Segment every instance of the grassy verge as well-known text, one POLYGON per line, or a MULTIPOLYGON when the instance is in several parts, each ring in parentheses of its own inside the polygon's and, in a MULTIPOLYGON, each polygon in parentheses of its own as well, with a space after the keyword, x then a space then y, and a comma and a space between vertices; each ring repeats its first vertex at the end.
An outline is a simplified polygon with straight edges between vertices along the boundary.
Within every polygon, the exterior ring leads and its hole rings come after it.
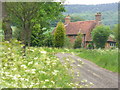
POLYGON ((77 50, 79 49, 75 50, 74 50, 78 55, 79 56, 82 58, 89 60, 93 62, 99 66, 114 72, 119 72, 120 73, 118 70, 118 49, 115 49, 111 50, 113 49, 105 50, 100 49, 90 50, 83 49, 77 50))

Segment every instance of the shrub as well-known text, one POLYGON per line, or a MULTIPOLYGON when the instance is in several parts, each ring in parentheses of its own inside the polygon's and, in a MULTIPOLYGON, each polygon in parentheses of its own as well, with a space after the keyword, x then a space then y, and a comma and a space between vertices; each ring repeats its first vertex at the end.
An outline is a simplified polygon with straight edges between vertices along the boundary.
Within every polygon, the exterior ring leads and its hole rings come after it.
POLYGON ((90 49, 94 49, 94 47, 92 43, 91 43, 87 45, 87 48, 90 49))
POLYGON ((104 48, 105 47, 105 43, 106 43, 110 34, 110 28, 106 26, 100 25, 102 26, 97 26, 92 32, 92 37, 94 44, 95 42, 96 48, 104 48))
POLYGON ((82 40, 82 35, 81 34, 77 34, 79 35, 77 36, 74 44, 74 48, 81 48, 82 40))
POLYGON ((65 35, 64 47, 67 48, 72 48, 72 43, 71 43, 69 38, 66 36, 65 35))
POLYGON ((44 44, 43 42, 44 46, 50 47, 53 47, 54 46, 53 42, 54 38, 52 34, 50 33, 49 33, 45 35, 44 44))
POLYGON ((60 21, 57 25, 54 35, 54 41, 55 47, 63 47, 64 46, 65 34, 65 28, 63 23, 61 22, 60 21))

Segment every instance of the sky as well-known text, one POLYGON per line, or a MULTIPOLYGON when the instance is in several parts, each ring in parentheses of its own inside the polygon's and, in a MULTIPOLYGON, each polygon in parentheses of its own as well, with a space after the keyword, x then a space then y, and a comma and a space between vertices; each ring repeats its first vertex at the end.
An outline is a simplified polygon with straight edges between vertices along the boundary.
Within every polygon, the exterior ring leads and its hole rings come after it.
POLYGON ((120 0, 66 0, 66 4, 88 4, 86 5, 93 4, 103 4, 110 3, 119 2, 120 0))

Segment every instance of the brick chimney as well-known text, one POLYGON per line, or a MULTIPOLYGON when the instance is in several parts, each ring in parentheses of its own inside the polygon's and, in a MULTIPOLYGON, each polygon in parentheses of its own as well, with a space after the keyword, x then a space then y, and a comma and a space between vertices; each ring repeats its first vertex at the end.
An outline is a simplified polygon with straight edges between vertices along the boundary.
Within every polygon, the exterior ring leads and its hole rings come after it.
POLYGON ((100 13, 96 13, 95 18, 95 19, 97 23, 97 25, 100 25, 101 23, 101 13, 99 12, 100 13))
POLYGON ((71 17, 69 15, 65 17, 65 24, 69 24, 71 20, 71 17))

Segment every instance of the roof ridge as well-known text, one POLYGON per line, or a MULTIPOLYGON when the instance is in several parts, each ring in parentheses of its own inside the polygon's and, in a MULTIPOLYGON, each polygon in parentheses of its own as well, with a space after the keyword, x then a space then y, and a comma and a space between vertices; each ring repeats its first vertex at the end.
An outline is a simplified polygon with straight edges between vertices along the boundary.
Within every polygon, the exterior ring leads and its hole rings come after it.
POLYGON ((82 21, 70 22, 71 23, 83 22, 94 21, 96 20, 85 20, 87 21, 82 21))

